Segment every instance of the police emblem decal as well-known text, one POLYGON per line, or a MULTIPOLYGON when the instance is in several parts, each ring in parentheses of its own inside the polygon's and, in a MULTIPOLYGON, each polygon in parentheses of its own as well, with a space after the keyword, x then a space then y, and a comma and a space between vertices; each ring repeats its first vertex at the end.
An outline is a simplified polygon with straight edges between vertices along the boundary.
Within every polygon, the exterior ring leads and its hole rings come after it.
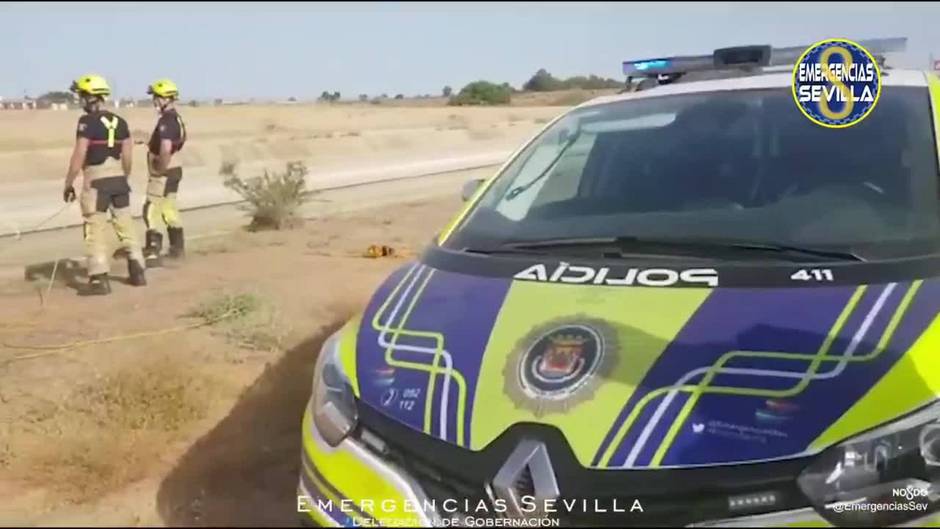
POLYGON ((882 88, 881 72, 877 61, 873 55, 858 43, 844 39, 827 39, 810 46, 797 61, 793 70, 792 93, 798 108, 808 119, 820 126, 837 129, 853 126, 865 119, 873 110, 878 102, 882 88))
POLYGON ((530 409, 538 416, 554 412, 563 412, 576 404, 590 399, 600 380, 611 373, 616 357, 616 334, 610 325, 600 320, 580 317, 574 317, 550 322, 533 330, 522 338, 508 358, 504 369, 505 391, 518 406, 530 409))

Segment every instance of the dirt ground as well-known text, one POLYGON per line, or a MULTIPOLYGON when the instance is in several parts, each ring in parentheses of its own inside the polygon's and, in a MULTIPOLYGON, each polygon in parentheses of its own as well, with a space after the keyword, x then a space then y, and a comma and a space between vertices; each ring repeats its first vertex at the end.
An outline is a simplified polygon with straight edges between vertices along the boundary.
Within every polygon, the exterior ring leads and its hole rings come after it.
MULTIPOLYGON (((113 296, 98 298, 79 297, 69 286, 57 285, 46 293, 46 282, 6 281, 0 288, 0 525, 296 525, 295 490, 300 450, 300 420, 310 389, 313 363, 322 340, 361 306, 384 276, 419 251, 459 208, 458 190, 449 196, 401 204, 393 210, 368 210, 312 220, 292 231, 251 233, 243 230, 193 242, 186 262, 149 272, 150 286, 138 289, 113 280, 113 296), (395 258, 367 259, 360 253, 372 243, 390 244, 402 254, 395 258)), ((114 263, 114 276, 124 277, 123 262, 114 263)))

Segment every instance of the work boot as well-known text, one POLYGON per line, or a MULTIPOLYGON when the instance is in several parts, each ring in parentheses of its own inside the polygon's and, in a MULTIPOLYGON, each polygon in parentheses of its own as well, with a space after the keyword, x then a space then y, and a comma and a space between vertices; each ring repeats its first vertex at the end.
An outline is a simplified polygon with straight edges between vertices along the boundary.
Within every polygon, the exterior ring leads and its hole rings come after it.
POLYGON ((163 235, 155 230, 147 230, 146 235, 146 245, 143 249, 143 252, 147 268, 157 268, 162 266, 162 260, 161 256, 163 235))
POLYGON ((128 267, 129 283, 133 286, 146 286, 147 282, 146 281, 143 265, 135 259, 128 259, 128 267))
POLYGON ((168 257, 176 259, 180 259, 185 257, 183 228, 167 228, 169 243, 168 257))
POLYGON ((89 277, 89 283, 84 295, 94 296, 95 295, 107 295, 111 293, 110 285, 107 274, 97 274, 89 277))

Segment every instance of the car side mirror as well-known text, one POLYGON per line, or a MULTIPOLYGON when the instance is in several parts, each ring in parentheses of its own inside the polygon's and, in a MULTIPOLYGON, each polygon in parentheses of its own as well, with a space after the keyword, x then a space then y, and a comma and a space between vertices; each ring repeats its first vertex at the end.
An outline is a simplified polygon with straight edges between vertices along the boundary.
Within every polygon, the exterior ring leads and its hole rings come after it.
POLYGON ((483 179, 474 179, 466 182, 463 186, 461 196, 463 201, 465 202, 472 198, 484 181, 483 179))

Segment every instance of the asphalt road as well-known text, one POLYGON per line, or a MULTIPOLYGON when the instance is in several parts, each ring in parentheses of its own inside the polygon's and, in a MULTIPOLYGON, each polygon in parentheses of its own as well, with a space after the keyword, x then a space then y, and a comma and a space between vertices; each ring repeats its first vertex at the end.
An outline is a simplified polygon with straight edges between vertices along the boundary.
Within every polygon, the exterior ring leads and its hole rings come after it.
MULTIPOLYGON (((459 195, 463 183, 474 178, 487 178, 499 167, 495 164, 480 168, 408 177, 386 172, 384 180, 375 179, 351 183, 316 193, 300 212, 304 217, 311 218, 387 205, 392 206, 396 204, 450 194, 459 195)), ((30 268, 51 266, 56 260, 75 260, 83 267, 81 226, 73 226, 37 232, 18 237, 0 237, 0 279, 23 279, 30 268)), ((193 208, 183 212, 187 240, 191 241, 222 235, 247 225, 250 219, 240 203, 193 208)), ((79 216, 77 205, 73 204, 63 215, 79 216)), ((144 225, 138 222, 138 234, 143 241, 144 225)))
MULTIPOLYGON (((312 189, 322 189, 453 171, 502 163, 510 155, 511 151, 488 151, 470 155, 450 156, 436 156, 412 161, 353 160, 341 170, 311 168, 307 177, 308 187, 312 189)), ((80 224, 81 217, 77 207, 72 211, 62 211, 62 182, 58 180, 29 180, 0 185, 0 237, 42 229, 58 228, 80 224)), ((180 208, 185 209, 228 203, 241 200, 237 194, 223 185, 223 176, 203 171, 185 171, 179 201, 180 208)), ((131 209, 140 213, 145 198, 146 176, 135 174, 131 179, 131 209)), ((245 174, 261 174, 265 168, 281 168, 280 163, 259 162, 239 168, 245 174)))

